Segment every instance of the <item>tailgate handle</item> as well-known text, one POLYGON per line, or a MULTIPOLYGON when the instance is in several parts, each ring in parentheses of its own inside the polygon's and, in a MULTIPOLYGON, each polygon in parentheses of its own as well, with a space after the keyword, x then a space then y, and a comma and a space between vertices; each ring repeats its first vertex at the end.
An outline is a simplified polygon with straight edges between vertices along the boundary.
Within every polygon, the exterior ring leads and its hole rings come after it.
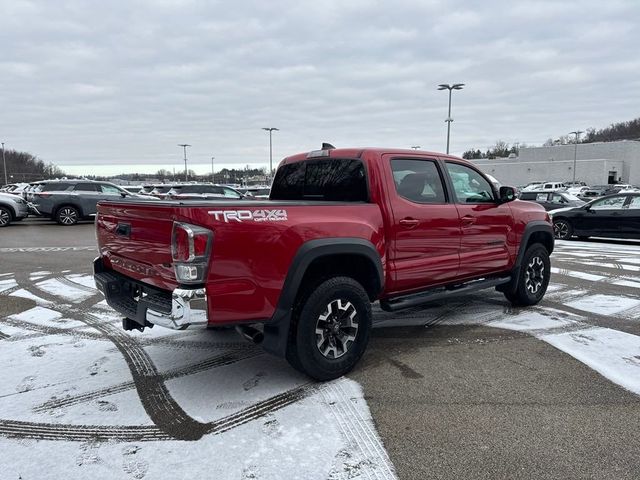
POLYGON ((121 236, 130 237, 131 229, 131 225, 126 223, 118 223, 116 228, 115 231, 116 234, 121 236))

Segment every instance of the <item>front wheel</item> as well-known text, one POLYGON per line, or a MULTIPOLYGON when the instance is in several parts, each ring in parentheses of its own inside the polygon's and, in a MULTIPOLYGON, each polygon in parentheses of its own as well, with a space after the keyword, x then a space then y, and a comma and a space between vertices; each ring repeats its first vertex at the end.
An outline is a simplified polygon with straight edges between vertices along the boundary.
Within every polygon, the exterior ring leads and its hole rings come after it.
POLYGON ((294 368, 317 380, 324 381, 337 378, 349 372, 359 360, 366 349, 372 322, 371 303, 363 287, 351 277, 334 277, 323 282, 303 296, 292 317, 294 331, 291 336, 287 351, 287 359, 294 368))
POLYGON ((571 224, 567 220, 563 219, 558 219, 553 222, 553 226, 554 232, 555 237, 562 240, 568 240, 572 237, 573 233, 573 228, 571 224))
POLYGON ((546 248, 540 244, 533 244, 525 252, 520 269, 518 273, 516 290, 514 292, 508 291, 504 293, 506 297, 514 306, 528 306, 538 304, 542 299, 547 289, 550 278, 550 263, 549 254, 546 248))
POLYGON ((10 210, 9 209, 4 207, 0 207, 0 227, 4 227, 8 226, 11 222, 12 218, 12 214, 10 210))

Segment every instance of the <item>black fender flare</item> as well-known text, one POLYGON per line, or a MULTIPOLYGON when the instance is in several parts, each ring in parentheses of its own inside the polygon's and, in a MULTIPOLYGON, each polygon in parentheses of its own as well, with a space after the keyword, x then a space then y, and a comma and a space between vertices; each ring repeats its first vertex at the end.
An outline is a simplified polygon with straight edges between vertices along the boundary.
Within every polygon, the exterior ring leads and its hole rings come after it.
POLYGON ((374 265, 379 281, 377 285, 378 293, 384 288, 384 272, 380 256, 375 247, 370 241, 361 238, 341 237, 311 240, 301 245, 297 251, 290 265, 280 296, 276 309, 270 320, 264 323, 264 339, 261 345, 268 352, 281 357, 285 357, 287 347, 292 314, 295 301, 301 286, 305 273, 313 261, 321 257, 335 255, 353 254, 365 257, 374 265))
POLYGON ((523 260, 529 240, 534 233, 542 232, 544 234, 548 235, 550 245, 549 254, 553 253, 555 242, 555 238, 552 224, 543 220, 537 220, 528 222, 521 238, 518 251, 511 274, 511 281, 497 290, 514 293, 517 288, 517 283, 523 260))

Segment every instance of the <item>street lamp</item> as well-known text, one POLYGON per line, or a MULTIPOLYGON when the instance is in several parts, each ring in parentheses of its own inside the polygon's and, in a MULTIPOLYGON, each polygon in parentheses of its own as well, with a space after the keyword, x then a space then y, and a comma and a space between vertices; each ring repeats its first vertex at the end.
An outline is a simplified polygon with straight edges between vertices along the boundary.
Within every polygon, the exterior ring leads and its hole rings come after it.
POLYGON ((188 181, 187 159, 186 152, 186 148, 192 146, 188 144, 178 144, 178 146, 183 147, 184 154, 185 174, 185 181, 188 181))
POLYGON ((5 143, 3 142, 1 143, 2 147, 2 156, 4 168, 5 185, 6 184, 8 184, 7 173, 5 155, 5 149, 4 147, 5 143))
POLYGON ((279 129, 274 127, 263 127, 262 129, 269 132, 269 136, 270 160, 270 167, 269 176, 271 176, 273 172, 272 161, 272 132, 275 131, 279 131, 279 129))
POLYGON ((438 90, 449 90, 448 107, 448 118, 444 121, 448 124, 447 129, 447 136, 446 153, 449 154, 450 136, 450 127, 453 120, 451 117, 451 104, 452 90, 461 90, 465 84, 462 83, 452 84, 453 85, 445 84, 441 84, 438 86, 438 90))
POLYGON ((211 167, 212 179, 212 183, 215 183, 214 170, 214 161, 215 157, 213 155, 211 158, 211 167))
POLYGON ((573 179, 574 185, 575 187, 576 175, 577 152, 577 146, 579 141, 579 137, 581 133, 585 133, 582 131, 576 130, 578 131, 573 131, 568 133, 571 135, 571 134, 575 135, 575 143, 574 154, 573 175, 573 179))

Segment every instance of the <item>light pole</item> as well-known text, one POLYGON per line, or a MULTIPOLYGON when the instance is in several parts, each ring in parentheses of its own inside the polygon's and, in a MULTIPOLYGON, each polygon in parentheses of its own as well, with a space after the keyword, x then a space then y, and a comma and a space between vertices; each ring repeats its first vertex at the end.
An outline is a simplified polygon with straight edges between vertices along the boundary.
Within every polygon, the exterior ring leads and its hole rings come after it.
POLYGON ((415 146, 411 146, 411 149, 417 150, 421 148, 421 146, 417 145, 413 145, 415 146))
POLYGON ((444 121, 448 124, 447 127, 447 136, 446 153, 449 154, 450 136, 450 127, 453 120, 451 117, 451 104, 452 90, 461 90, 465 84, 461 83, 456 84, 451 84, 453 85, 445 84, 441 84, 438 86, 438 90, 449 90, 448 107, 448 118, 444 121))
POLYGON ((178 144, 178 146, 182 147, 184 152, 184 156, 185 172, 185 181, 188 181, 187 159, 186 152, 187 147, 188 147, 192 146, 188 144, 178 144))
POLYGON ((6 167, 5 153, 4 142, 1 143, 2 147, 2 156, 4 168, 5 185, 6 184, 8 184, 7 170, 6 167))
POLYGON ((212 179, 212 183, 215 183, 214 170, 214 161, 215 157, 213 155, 211 158, 211 167, 212 179))
POLYGON ((262 129, 269 132, 269 145, 270 151, 269 149, 270 157, 270 164, 269 177, 271 177, 273 172, 272 161, 272 132, 275 131, 279 131, 279 129, 274 127, 263 127, 262 129))
POLYGON ((574 185, 575 187, 576 175, 577 152, 577 147, 579 140, 579 135, 584 132, 578 130, 576 131, 569 132, 569 134, 573 134, 576 136, 575 139, 574 157, 573 170, 573 179, 574 185))

